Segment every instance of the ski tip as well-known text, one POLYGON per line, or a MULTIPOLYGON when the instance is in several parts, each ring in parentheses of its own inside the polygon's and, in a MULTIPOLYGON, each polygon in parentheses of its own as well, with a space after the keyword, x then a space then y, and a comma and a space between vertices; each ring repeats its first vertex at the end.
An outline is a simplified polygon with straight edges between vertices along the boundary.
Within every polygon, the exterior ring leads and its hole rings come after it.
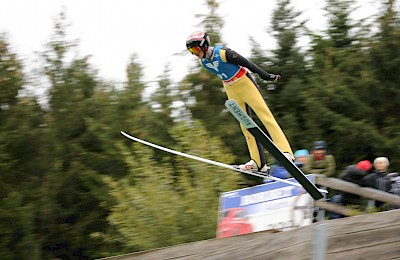
POLYGON ((225 101, 225 105, 227 106, 231 104, 233 104, 233 105, 238 103, 236 101, 232 99, 229 99, 225 101))

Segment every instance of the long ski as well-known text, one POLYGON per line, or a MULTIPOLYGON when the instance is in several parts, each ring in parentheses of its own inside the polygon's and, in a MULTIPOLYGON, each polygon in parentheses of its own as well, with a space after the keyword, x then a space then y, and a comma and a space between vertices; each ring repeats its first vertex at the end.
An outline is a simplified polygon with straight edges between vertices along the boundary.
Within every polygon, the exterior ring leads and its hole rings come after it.
POLYGON ((203 162, 209 164, 228 169, 238 172, 255 176, 281 182, 300 187, 304 187, 298 183, 283 179, 267 175, 260 172, 246 171, 240 170, 238 167, 207 159, 192 155, 174 150, 158 145, 152 143, 138 138, 131 135, 123 131, 120 131, 122 135, 129 139, 143 144, 157 149, 177 155, 188 158, 203 162))
POLYGON ((295 178, 312 197, 314 200, 318 200, 324 198, 324 195, 320 192, 327 192, 318 189, 291 160, 288 159, 283 153, 263 131, 259 127, 243 109, 239 106, 235 100, 226 100, 225 105, 235 118, 255 137, 258 142, 262 144, 267 151, 286 168, 289 173, 295 178))

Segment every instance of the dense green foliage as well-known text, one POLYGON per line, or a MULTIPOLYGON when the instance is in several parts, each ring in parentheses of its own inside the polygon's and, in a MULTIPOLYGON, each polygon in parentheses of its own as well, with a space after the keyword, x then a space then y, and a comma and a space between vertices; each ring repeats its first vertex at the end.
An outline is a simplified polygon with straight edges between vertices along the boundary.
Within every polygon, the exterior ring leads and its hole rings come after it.
MULTIPOLYGON (((180 83, 171 83, 167 70, 158 80, 158 89, 147 99, 142 98, 148 87, 141 78, 143 67, 137 61, 137 57, 134 53, 126 70, 128 79, 122 88, 101 80, 89 63, 89 57, 76 57, 77 42, 67 41, 68 30, 62 13, 54 28, 54 32, 41 56, 41 71, 26 75, 23 69, 24 61, 20 60, 5 36, 0 37, 0 259, 76 259, 95 258, 200 240, 215 237, 219 193, 239 188, 242 180, 240 176, 219 168, 151 149, 122 138, 119 132, 124 130, 146 140, 187 153, 227 163, 239 163, 248 159, 247 149, 238 124, 224 108, 225 94, 218 79, 194 63, 190 72, 180 83), (28 86, 48 87, 47 103, 40 105, 39 98, 24 91, 28 86)), ((397 146, 400 140, 400 18, 394 7, 394 1, 387 1, 372 24, 352 21, 349 16, 353 11, 351 1, 341 0, 327 0, 326 11, 329 19, 328 28, 322 33, 310 32, 289 0, 279 0, 266 33, 273 33, 278 46, 273 50, 263 50, 259 43, 254 42, 251 59, 269 72, 284 76, 273 91, 267 91, 268 83, 257 80, 273 112, 289 139, 294 150, 303 148, 310 149, 314 140, 326 140, 337 161, 338 172, 348 165, 362 159, 373 159, 377 156, 389 156, 392 169, 400 169, 400 153, 397 146), (307 48, 299 47, 300 37, 306 37, 311 41, 307 48)), ((209 14, 203 17, 202 26, 208 30, 214 42, 223 42, 221 32, 223 21, 218 15, 218 2, 208 0, 209 14)))

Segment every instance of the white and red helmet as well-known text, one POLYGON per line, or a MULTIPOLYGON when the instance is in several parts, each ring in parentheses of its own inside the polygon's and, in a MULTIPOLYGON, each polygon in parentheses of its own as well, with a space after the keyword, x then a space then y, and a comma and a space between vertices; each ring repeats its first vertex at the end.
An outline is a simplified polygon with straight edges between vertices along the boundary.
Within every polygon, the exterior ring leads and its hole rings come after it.
POLYGON ((197 31, 190 34, 190 35, 186 40, 186 46, 189 51, 193 48, 196 47, 200 47, 205 53, 210 45, 210 38, 205 31, 197 31))

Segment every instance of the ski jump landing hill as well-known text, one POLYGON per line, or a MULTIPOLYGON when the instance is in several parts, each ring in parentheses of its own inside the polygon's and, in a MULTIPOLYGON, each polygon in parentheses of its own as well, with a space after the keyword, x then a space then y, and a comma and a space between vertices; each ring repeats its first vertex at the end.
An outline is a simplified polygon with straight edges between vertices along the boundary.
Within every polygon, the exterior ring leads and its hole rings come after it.
POLYGON ((224 238, 201 241, 169 247, 106 258, 110 260, 175 259, 208 259, 227 259, 231 260, 242 259, 282 259, 286 260, 313 259, 361 259, 383 260, 388 259, 400 259, 400 209, 382 212, 319 222, 293 230, 274 233, 273 231, 265 231, 224 238))

